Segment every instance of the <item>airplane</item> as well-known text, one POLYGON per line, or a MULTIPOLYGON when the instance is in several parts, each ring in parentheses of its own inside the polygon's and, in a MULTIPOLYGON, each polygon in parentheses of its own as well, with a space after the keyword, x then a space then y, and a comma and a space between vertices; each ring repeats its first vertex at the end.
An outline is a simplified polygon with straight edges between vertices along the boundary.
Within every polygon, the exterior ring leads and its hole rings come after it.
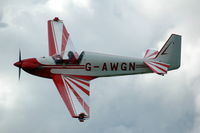
POLYGON ((137 58, 118 56, 114 55, 97 53, 93 52, 83 51, 79 55, 75 50, 69 34, 62 20, 56 17, 52 20, 48 20, 48 46, 49 56, 45 57, 37 58, 21 59, 21 52, 19 49, 19 61, 13 64, 19 68, 19 78, 20 80, 21 70, 22 69, 30 74, 35 75, 40 77, 52 79, 68 110, 70 114, 73 118, 78 118, 79 122, 83 122, 90 117, 89 97, 90 95, 90 81, 97 78, 102 77, 106 77, 127 75, 140 74, 151 73, 155 73, 163 76, 170 70, 178 69, 180 67, 181 51, 181 36, 176 34, 172 34, 161 49, 160 51, 149 49, 147 49, 143 58, 137 58))

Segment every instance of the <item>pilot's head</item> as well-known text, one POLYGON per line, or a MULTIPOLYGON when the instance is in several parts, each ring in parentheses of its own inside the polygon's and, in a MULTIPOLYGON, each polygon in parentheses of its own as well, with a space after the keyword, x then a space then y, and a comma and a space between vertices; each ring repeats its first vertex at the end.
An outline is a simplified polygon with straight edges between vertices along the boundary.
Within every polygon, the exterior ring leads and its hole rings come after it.
POLYGON ((75 58, 74 53, 71 51, 69 51, 68 54, 69 59, 75 58))

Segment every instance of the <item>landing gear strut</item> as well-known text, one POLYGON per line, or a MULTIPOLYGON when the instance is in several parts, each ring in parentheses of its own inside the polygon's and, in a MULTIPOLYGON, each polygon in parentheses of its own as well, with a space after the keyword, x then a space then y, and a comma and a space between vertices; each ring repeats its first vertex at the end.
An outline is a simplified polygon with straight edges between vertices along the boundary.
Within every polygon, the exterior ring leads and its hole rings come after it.
POLYGON ((87 120, 85 119, 89 117, 84 113, 80 113, 78 117, 78 118, 80 122, 84 122, 84 120, 87 120))

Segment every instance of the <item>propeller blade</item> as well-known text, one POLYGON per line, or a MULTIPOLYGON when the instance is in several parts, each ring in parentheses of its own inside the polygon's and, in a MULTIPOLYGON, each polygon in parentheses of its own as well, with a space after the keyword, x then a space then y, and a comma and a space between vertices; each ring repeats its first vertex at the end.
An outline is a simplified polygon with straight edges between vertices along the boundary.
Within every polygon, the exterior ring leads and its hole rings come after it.
POLYGON ((19 68, 18 79, 19 80, 20 80, 21 72, 21 68, 19 68))
POLYGON ((19 62, 21 62, 21 50, 19 48, 19 62))
MULTIPOLYGON (((21 72, 21 67, 19 67, 18 80, 20 80, 21 72)), ((21 50, 19 48, 19 62, 22 63, 21 60, 21 50)))

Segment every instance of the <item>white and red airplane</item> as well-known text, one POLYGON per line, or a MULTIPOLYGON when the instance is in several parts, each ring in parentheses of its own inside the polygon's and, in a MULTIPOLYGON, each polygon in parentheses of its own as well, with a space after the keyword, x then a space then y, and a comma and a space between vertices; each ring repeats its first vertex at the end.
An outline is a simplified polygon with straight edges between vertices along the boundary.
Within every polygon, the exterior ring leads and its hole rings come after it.
POLYGON ((145 54, 143 58, 134 58, 104 54, 83 51, 80 55, 73 49, 72 43, 70 39, 70 35, 62 21, 56 17, 54 19, 48 21, 48 30, 49 52, 49 57, 33 58, 21 60, 21 51, 19 51, 19 61, 14 64, 15 66, 19 67, 19 79, 21 72, 21 68, 25 71, 31 74, 42 77, 52 79, 72 117, 77 118, 82 122, 90 116, 89 100, 90 92, 90 81, 96 78, 101 77, 115 76, 128 75, 150 73, 154 72, 160 75, 163 75, 167 73, 167 71, 177 69, 180 67, 181 47, 181 36, 179 35, 172 34, 160 51, 152 50, 148 49, 145 54))

